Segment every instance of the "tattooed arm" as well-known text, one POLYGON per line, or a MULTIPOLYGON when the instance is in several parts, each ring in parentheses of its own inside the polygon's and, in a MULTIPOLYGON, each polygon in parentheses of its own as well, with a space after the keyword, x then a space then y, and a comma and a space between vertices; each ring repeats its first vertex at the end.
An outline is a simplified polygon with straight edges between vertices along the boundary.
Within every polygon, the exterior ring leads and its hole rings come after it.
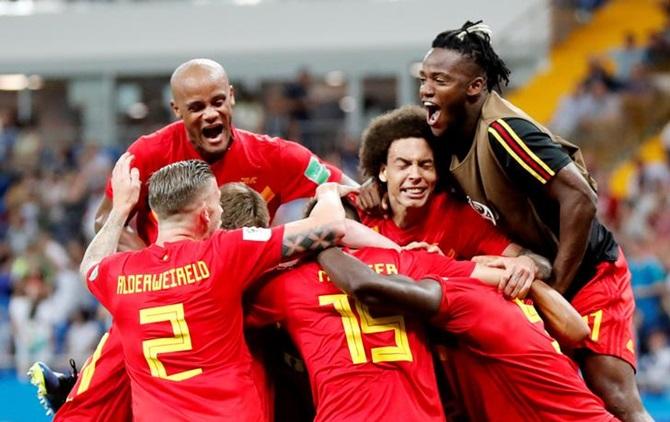
POLYGON ((317 202, 310 214, 307 218, 286 224, 282 244, 282 259, 287 260, 294 259, 305 253, 317 252, 337 244, 344 235, 346 230, 345 221, 345 212, 341 202, 340 195, 350 192, 347 188, 333 183, 326 183, 319 186, 316 192, 317 202))
POLYGON ((90 269, 104 258, 115 253, 127 219, 139 197, 141 183, 139 179, 139 173, 137 169, 130 166, 134 156, 126 152, 118 160, 112 172, 111 182, 114 193, 112 208, 106 221, 87 248, 84 256, 80 265, 80 273, 84 282, 90 269))

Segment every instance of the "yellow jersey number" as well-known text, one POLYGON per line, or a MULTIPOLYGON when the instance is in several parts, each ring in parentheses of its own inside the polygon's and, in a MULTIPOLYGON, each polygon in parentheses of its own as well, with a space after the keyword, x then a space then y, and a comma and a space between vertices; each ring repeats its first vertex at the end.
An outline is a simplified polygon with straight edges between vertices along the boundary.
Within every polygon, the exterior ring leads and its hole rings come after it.
POLYGON ((360 364, 368 362, 367 354, 362 341, 362 333, 371 334, 389 331, 394 331, 395 346, 375 347, 371 348, 370 353, 373 362, 412 361, 413 357, 410 348, 403 317, 398 315, 375 318, 371 316, 367 308, 354 299, 353 303, 360 318, 359 322, 350 304, 349 297, 345 294, 319 295, 319 306, 333 306, 340 315, 349 351, 353 364, 360 364))
POLYGON ((158 359, 158 354, 193 350, 192 349, 191 339, 188 327, 184 318, 184 308, 182 303, 170 305, 148 308, 140 310, 140 325, 169 321, 171 325, 174 336, 147 340, 143 341, 142 345, 144 356, 147 362, 152 376, 173 381, 182 381, 196 376, 202 373, 202 368, 192 369, 168 375, 165 367, 162 362, 158 359))

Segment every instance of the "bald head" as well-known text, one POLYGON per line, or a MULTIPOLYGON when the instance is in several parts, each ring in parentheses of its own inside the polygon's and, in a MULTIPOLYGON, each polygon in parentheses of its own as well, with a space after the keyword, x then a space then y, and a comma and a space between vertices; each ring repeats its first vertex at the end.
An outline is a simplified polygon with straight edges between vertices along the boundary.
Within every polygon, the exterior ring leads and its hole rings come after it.
POLYGON ((228 78, 225 70, 222 65, 210 59, 201 58, 197 59, 193 59, 181 64, 173 73, 171 77, 170 82, 173 98, 174 98, 185 88, 192 87, 195 85, 199 85, 206 81, 219 80, 223 79, 228 85, 228 78))

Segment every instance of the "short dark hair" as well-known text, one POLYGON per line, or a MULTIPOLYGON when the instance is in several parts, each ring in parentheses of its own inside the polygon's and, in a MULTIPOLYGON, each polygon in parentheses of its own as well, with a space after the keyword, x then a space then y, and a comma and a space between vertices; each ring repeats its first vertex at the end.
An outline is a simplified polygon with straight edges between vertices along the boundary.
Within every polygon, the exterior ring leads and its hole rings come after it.
POLYGON ((221 194, 220 202, 223 210, 221 218, 221 228, 229 230, 245 227, 268 227, 270 222, 269 212, 266 203, 259 193, 253 189, 242 183, 235 182, 225 184, 220 188, 221 194))
MULTIPOLYGON (((348 196, 341 198, 343 209, 344 207, 345 212, 345 217, 355 221, 360 222, 359 212, 355 204, 355 198, 348 196)), ((303 212, 303 218, 307 218, 311 214, 318 201, 316 197, 312 198, 305 204, 303 212)))
POLYGON ((432 43, 432 48, 440 48, 457 51, 461 54, 470 58, 479 66, 486 75, 487 83, 487 87, 489 91, 496 89, 500 91, 502 86, 506 86, 509 82, 510 71, 502 59, 496 54, 491 45, 490 35, 477 29, 478 25, 482 24, 482 20, 475 22, 467 21, 461 28, 445 31, 437 35, 432 43))
POLYGON ((208 164, 201 160, 187 160, 173 163, 166 166, 151 175, 148 184, 148 199, 150 207, 161 219, 184 212, 197 198, 210 180, 214 176, 208 164))
POLYGON ((362 136, 362 143, 359 153, 361 173, 366 177, 378 178, 381 166, 387 162, 388 151, 393 141, 412 137, 425 139, 433 148, 433 136, 429 126, 426 121, 426 111, 418 106, 404 106, 386 113, 372 120, 362 136))

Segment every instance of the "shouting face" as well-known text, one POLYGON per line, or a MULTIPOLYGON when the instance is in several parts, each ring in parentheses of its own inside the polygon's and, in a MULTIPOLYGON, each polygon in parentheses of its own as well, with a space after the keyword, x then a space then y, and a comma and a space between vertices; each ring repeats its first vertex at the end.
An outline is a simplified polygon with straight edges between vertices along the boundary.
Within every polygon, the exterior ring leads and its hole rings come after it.
POLYGON ((457 51, 440 48, 433 48, 428 52, 423 61, 420 73, 420 99, 427 112, 427 121, 434 135, 440 136, 456 127, 463 122, 466 114, 466 105, 474 98, 478 97, 485 85, 485 79, 475 63, 471 59, 457 51))
POLYGON ((223 68, 215 62, 207 60, 193 60, 182 65, 174 73, 171 82, 173 98, 172 107, 176 115, 183 120, 190 141, 204 160, 210 163, 222 157, 228 147, 232 138, 232 110, 234 103, 234 91, 223 68))

